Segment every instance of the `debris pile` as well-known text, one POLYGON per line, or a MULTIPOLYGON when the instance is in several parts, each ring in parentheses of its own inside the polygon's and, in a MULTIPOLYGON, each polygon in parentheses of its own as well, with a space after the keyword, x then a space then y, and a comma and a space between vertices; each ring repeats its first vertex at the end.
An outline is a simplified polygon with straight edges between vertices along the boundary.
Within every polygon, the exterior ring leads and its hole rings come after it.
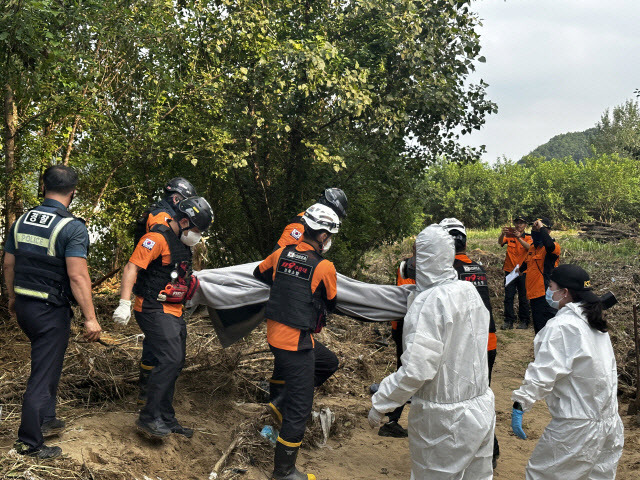
POLYGON ((636 238, 640 237, 640 230, 636 221, 628 224, 620 223, 609 223, 598 221, 595 222, 583 223, 579 226, 581 230, 578 235, 582 238, 591 239, 603 243, 618 242, 623 239, 636 238))

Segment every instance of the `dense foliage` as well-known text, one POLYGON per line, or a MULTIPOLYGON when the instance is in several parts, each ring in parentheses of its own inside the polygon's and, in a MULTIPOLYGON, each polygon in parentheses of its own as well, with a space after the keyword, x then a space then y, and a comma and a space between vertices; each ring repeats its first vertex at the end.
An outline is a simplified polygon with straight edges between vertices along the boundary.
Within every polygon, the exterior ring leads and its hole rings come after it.
POLYGON ((523 163, 504 161, 492 166, 482 163, 465 164, 441 163, 430 168, 425 181, 422 199, 425 221, 434 222, 446 217, 455 216, 469 226, 482 228, 498 226, 509 223, 516 214, 523 214, 529 216, 547 216, 557 224, 572 225, 576 223, 595 219, 607 221, 630 221, 640 219, 640 162, 613 154, 590 158, 577 163, 571 158, 546 160, 528 156, 523 163))
POLYGON ((208 264, 219 265, 258 259, 270 252, 286 220, 312 203, 326 186, 339 186, 347 192, 352 208, 331 254, 344 272, 354 267, 364 249, 408 233, 417 213, 416 190, 428 165, 441 154, 455 161, 470 161, 478 152, 458 146, 457 135, 480 127, 496 106, 485 98, 485 83, 471 84, 467 78, 479 56, 478 20, 464 0, 250 1, 219 0, 67 1, 39 0, 4 0, 0 12, 0 75, 4 87, 3 156, 4 224, 10 224, 18 213, 36 203, 41 173, 49 164, 61 162, 77 167, 83 174, 74 210, 86 218, 96 240, 90 263, 100 272, 122 263, 131 249, 130 224, 168 178, 179 175, 189 178, 214 208, 216 220, 208 242, 208 264))

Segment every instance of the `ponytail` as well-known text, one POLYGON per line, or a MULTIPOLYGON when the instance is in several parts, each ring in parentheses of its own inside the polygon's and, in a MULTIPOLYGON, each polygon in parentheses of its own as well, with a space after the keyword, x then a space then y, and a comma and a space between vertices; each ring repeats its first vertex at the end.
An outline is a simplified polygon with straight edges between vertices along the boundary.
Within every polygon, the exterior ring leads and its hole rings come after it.
POLYGON ((606 321, 603 317, 603 307, 601 301, 586 301, 582 296, 580 291, 568 289, 571 296, 574 302, 584 302, 581 306, 582 310, 585 315, 590 326, 599 331, 605 333, 608 331, 608 325, 606 321))

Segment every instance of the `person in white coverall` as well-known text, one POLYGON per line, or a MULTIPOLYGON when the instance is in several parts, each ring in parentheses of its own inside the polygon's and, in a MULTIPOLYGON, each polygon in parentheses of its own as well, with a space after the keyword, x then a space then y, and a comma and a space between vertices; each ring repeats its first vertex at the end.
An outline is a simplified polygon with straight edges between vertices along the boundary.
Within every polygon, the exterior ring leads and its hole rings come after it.
POLYGON ((373 406, 369 414, 369 422, 372 428, 379 426, 383 414, 403 405, 413 396, 408 421, 409 444, 412 462, 411 480, 481 480, 493 478, 492 459, 495 419, 493 394, 488 384, 487 346, 489 325, 489 313, 472 282, 460 281, 453 267, 454 255, 454 240, 441 226, 433 224, 422 231, 416 239, 416 291, 404 320, 402 365, 397 371, 384 379, 372 399, 373 406))
POLYGON ((617 390, 617 367, 606 323, 602 316, 602 310, 607 307, 606 302, 591 291, 589 275, 579 266, 566 264, 556 268, 551 274, 546 296, 548 303, 559 311, 536 336, 534 342, 535 360, 528 366, 522 386, 512 394, 513 405, 512 428, 517 437, 525 439, 526 435, 522 428, 522 414, 530 410, 536 400, 546 399, 552 419, 544 431, 526 467, 526 480, 597 480, 614 479, 624 443, 623 426, 618 413, 617 390))

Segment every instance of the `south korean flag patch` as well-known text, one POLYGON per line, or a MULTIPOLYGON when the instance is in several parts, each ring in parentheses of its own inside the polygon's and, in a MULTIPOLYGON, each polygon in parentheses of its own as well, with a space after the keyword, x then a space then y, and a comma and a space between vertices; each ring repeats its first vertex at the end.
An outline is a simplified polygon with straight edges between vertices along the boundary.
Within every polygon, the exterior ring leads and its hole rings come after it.
POLYGON ((295 240, 299 240, 301 238, 302 234, 298 229, 294 228, 293 229, 290 234, 295 240))
POLYGON ((142 244, 143 247, 149 250, 152 250, 156 243, 156 242, 148 238, 144 240, 142 244))

